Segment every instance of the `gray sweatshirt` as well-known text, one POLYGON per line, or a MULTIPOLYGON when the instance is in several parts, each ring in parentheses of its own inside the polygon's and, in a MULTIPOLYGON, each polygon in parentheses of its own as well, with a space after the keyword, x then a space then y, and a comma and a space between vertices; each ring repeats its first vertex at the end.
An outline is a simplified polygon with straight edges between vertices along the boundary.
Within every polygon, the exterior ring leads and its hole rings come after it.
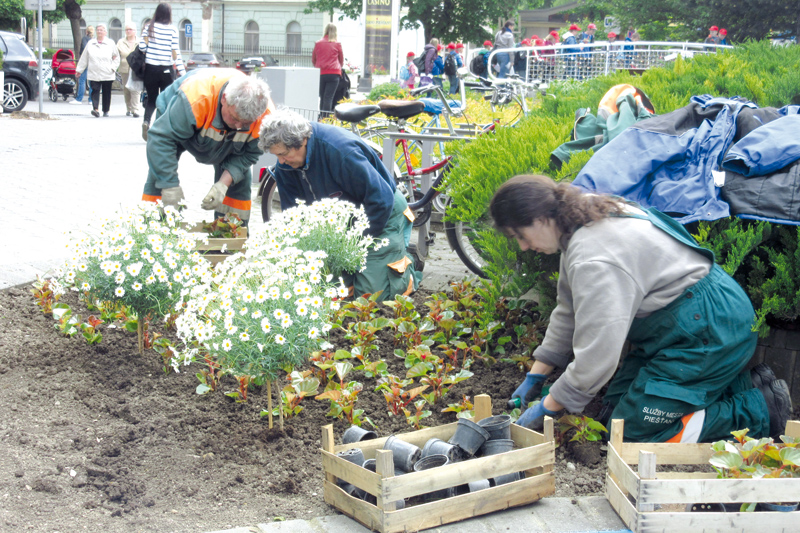
POLYGON ((534 351, 534 358, 544 363, 566 369, 550 389, 552 398, 571 412, 580 412, 615 373, 628 332, 634 318, 641 318, 667 306, 687 288, 695 284, 709 273, 712 265, 710 260, 653 225, 649 220, 626 217, 611 217, 581 228, 574 233, 562 251, 559 273, 557 302, 542 344, 534 351))

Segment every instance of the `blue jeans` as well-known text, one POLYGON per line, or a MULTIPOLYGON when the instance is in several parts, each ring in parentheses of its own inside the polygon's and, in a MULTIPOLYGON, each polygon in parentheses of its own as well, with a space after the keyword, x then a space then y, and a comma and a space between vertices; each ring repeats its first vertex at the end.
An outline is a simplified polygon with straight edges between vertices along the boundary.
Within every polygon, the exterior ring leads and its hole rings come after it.
POLYGON ((84 97, 86 88, 88 72, 88 67, 80 76, 78 82, 78 86, 77 93, 75 97, 76 101, 82 102, 84 97))
POLYGON ((496 55, 500 69, 500 70, 497 76, 499 78, 506 78, 510 69, 510 58, 508 53, 500 53, 496 55))
POLYGON ((449 93, 450 95, 458 94, 459 90, 459 80, 457 75, 451 75, 453 76, 448 75, 448 79, 450 84, 449 93))

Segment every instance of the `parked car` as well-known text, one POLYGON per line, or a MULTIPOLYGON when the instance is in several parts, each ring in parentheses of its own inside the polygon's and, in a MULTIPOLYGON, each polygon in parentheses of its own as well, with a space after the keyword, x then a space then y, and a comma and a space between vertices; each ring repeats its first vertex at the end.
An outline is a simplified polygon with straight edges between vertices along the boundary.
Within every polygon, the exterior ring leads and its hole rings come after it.
POLYGON ((256 68, 273 67, 278 65, 278 60, 269 55, 262 57, 251 57, 243 58, 236 63, 236 68, 242 72, 249 73, 255 70, 256 68))
POLYGON ((186 71, 198 68, 219 67, 224 66, 224 61, 218 54, 207 52, 201 53, 194 53, 186 63, 186 71))
POLYGON ((23 109, 29 100, 37 98, 39 93, 38 72, 38 63, 32 49, 26 44, 22 35, 5 31, 0 31, 0 48, 3 54, 3 65, 4 79, 2 99, 2 107, 4 112, 13 112, 23 109))

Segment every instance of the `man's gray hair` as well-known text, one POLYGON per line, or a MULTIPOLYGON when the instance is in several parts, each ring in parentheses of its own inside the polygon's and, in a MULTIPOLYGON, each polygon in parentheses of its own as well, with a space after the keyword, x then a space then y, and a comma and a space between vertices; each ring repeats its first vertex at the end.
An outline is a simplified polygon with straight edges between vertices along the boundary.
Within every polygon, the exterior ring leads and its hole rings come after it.
POLYGON ((100 23, 95 25, 95 31, 100 28, 102 27, 103 28, 107 31, 108 31, 107 27, 105 23, 100 23))
POLYGON ((266 82, 257 78, 243 75, 237 75, 230 79, 223 94, 224 94, 227 104, 233 106, 239 118, 246 122, 254 122, 265 113, 268 107, 270 95, 270 90, 266 82))
POLYGON ((301 115, 284 107, 282 107, 275 112, 265 117, 261 125, 258 145, 262 151, 266 152, 273 146, 280 143, 284 145, 286 148, 293 149, 299 148, 305 140, 309 139, 312 134, 312 127, 308 120, 301 115))

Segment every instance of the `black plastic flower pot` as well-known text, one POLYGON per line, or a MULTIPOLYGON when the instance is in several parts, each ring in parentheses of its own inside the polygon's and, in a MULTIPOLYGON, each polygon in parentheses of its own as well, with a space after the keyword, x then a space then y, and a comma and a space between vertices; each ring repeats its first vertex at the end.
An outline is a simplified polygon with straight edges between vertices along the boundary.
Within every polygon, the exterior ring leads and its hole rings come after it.
POLYGON ((513 472, 508 474, 496 477, 491 479, 492 486, 497 486, 513 482, 518 481, 523 478, 521 472, 513 472))
POLYGON ((404 472, 412 472, 415 464, 421 456, 421 452, 420 448, 412 444, 397 438, 394 436, 389 436, 385 443, 383 449, 392 451, 395 468, 402 470, 404 472))
POLYGON ((336 456, 355 464, 361 466, 365 460, 362 449, 356 448, 352 448, 337 453, 336 456))
POLYGON ((485 418, 479 421, 477 423, 489 433, 489 440, 507 439, 511 439, 511 430, 510 428, 512 420, 510 415, 498 415, 485 418))
POLYGON ((377 438, 378 436, 376 432, 364 429, 358 426, 353 425, 344 432, 342 436, 342 440, 343 444, 349 444, 377 438))
POLYGON ((473 456, 479 450, 481 446, 489 437, 489 433, 483 428, 476 423, 466 419, 462 418, 458 420, 456 431, 448 442, 457 446, 469 456, 473 456))
MULTIPOLYGON (((446 455, 434 454, 419 459, 414 466, 414 471, 419 472, 436 468, 449 464, 450 462, 446 455)), ((422 496, 424 500, 429 501, 448 498, 456 494, 454 488, 446 488, 432 492, 427 493, 422 496)))
POLYGON ((460 449, 454 445, 437 438, 433 438, 428 440, 422 449, 422 453, 421 455, 423 458, 431 455, 443 455, 447 456, 450 462, 459 462, 462 458, 460 449))
POLYGON ((721 503, 697 503, 693 504, 687 504, 686 509, 687 512, 726 512, 727 510, 725 505, 721 503))
MULTIPOLYGON (((363 468, 367 469, 373 472, 376 472, 376 459, 366 459, 363 464, 363 468)), ((396 467, 394 469, 394 475, 398 476, 408 473, 403 471, 396 467)))
POLYGON ((459 495, 466 494, 483 490, 490 488, 491 484, 489 479, 482 479, 465 484, 457 487, 457 492, 459 495))
POLYGON ((484 442, 479 451, 480 456, 489 456, 507 452, 513 450, 514 442, 512 439, 497 439, 493 440, 488 440, 484 442))

